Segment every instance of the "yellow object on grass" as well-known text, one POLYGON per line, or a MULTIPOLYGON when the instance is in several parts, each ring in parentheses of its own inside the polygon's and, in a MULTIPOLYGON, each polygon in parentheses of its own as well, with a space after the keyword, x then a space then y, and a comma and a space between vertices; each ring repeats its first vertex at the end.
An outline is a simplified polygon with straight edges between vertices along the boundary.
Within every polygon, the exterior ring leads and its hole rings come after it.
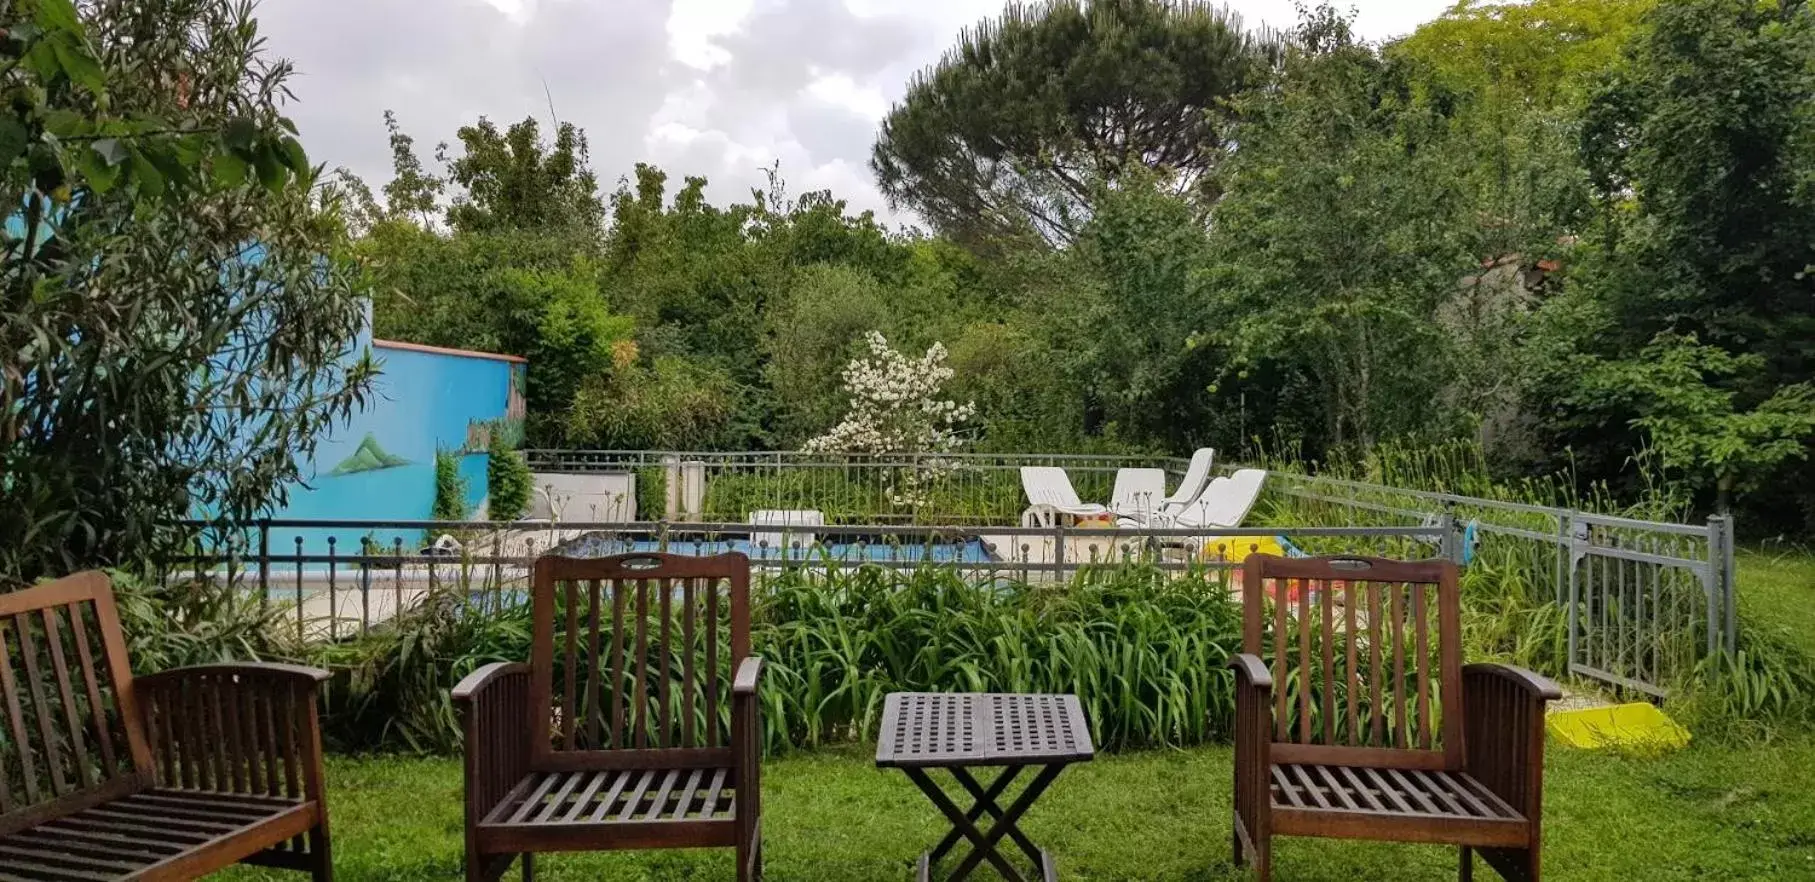
POLYGON ((1251 554, 1261 553, 1284 557, 1288 555, 1281 543, 1273 536, 1240 536, 1238 537, 1213 537, 1205 540, 1201 553, 1202 559, 1206 561, 1222 561, 1234 563, 1242 562, 1251 554))
POLYGON ((1646 749, 1673 749, 1687 747, 1691 734, 1655 706, 1644 701, 1611 706, 1556 712, 1547 716, 1547 729, 1551 737, 1570 746, 1583 749, 1613 748, 1646 749))

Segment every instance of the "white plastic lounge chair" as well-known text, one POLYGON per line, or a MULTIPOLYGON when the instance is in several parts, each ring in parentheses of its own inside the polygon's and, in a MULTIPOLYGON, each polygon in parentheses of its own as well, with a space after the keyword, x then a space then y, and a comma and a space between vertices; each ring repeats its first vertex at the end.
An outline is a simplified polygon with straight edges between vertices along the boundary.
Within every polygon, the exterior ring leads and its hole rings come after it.
POLYGON ((1165 497, 1152 510, 1157 513, 1175 513, 1198 499, 1209 479, 1215 453, 1214 449, 1206 447, 1195 451, 1191 459, 1185 475, 1173 493, 1165 497))
POLYGON ((1266 477, 1266 471, 1258 469, 1239 469, 1230 476, 1214 478, 1197 501, 1172 515, 1161 517, 1159 526, 1171 528, 1232 528, 1241 526, 1257 500, 1266 477))
POLYGON ((1102 505, 1082 503, 1063 469, 1056 467, 1023 466, 1021 470, 1022 482, 1029 506, 1022 519, 1022 526, 1055 527, 1061 518, 1091 517, 1109 514, 1111 510, 1102 505))
POLYGON ((802 555, 816 543, 817 534, 796 529, 802 527, 819 527, 825 525, 824 513, 818 510, 756 510, 749 513, 749 523, 754 526, 781 527, 783 531, 751 531, 750 542, 753 555, 795 556, 797 548, 802 555))
POLYGON ((1144 519, 1159 511, 1165 495, 1165 471, 1157 468, 1124 468, 1117 471, 1110 507, 1117 515, 1134 517, 1144 519))

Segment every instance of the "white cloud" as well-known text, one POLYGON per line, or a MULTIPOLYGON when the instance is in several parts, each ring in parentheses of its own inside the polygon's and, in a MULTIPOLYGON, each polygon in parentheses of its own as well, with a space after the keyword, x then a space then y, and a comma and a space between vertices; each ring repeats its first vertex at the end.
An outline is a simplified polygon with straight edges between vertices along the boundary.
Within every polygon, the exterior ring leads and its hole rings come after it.
MULTIPOLYGON (((314 161, 347 166, 377 187, 391 176, 381 114, 393 109, 427 161, 435 145, 484 114, 503 124, 533 115, 546 124, 551 112, 586 129, 596 171, 607 188, 643 160, 661 166, 675 182, 688 175, 706 175, 714 201, 735 200, 766 181, 762 170, 778 159, 792 191, 828 188, 858 209, 886 209, 866 165, 876 126, 916 70, 936 62, 960 29, 1001 11, 999 0, 265 0, 258 14, 272 51, 297 63, 292 110, 314 161)), ((1402 34, 1446 9, 1449 0, 1369 0, 1359 3, 1358 29, 1372 39, 1402 34)), ((1295 17, 1290 6, 1274 0, 1236 0, 1231 4, 1250 23, 1289 26, 1295 17)))

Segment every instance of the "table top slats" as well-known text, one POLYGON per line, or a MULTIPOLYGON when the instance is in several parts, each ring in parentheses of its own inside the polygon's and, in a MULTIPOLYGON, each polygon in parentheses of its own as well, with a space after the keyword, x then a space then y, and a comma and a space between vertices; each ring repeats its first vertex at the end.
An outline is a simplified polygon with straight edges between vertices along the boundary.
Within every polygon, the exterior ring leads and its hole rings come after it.
POLYGON ((977 765, 1026 765, 1077 762, 1094 758, 1094 747, 1080 703, 1075 695, 972 693, 892 693, 887 696, 875 762, 881 767, 947 767, 977 765))

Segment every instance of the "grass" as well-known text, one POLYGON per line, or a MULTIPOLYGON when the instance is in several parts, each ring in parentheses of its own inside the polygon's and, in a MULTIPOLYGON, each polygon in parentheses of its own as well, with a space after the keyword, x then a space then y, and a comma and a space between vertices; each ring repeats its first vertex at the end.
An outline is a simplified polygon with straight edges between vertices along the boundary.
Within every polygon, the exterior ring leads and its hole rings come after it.
POLYGON ((1776 632, 1789 642, 1800 647, 1811 657, 1815 657, 1815 555, 1806 550, 1766 550, 1744 549, 1735 555, 1741 612, 1752 625, 1776 632))
MULTIPOLYGON (((1815 738, 1742 748, 1700 746, 1662 758, 1637 758, 1552 748, 1547 767, 1545 870, 1553 881, 1815 879, 1815 738)), ((1223 746, 1107 755, 1067 771, 1025 819, 1026 832, 1055 855, 1064 878, 1075 880, 1169 880, 1203 882, 1244 879, 1229 864, 1230 749, 1223 746)), ((847 747, 772 758, 765 766, 767 878, 777 881, 907 880, 914 858, 944 832, 936 812, 900 773, 876 770, 862 748, 847 747)), ((458 878, 462 859, 460 765, 454 759, 334 758, 328 768, 338 878, 349 881, 458 878)), ((1276 847, 1276 878, 1303 882, 1412 882, 1455 879, 1455 851, 1441 847, 1288 838, 1276 847)), ((548 880, 695 880, 732 878, 728 850, 556 855, 542 858, 537 875, 548 880)), ((272 871, 240 869, 228 875, 235 880, 300 878, 272 871)))

